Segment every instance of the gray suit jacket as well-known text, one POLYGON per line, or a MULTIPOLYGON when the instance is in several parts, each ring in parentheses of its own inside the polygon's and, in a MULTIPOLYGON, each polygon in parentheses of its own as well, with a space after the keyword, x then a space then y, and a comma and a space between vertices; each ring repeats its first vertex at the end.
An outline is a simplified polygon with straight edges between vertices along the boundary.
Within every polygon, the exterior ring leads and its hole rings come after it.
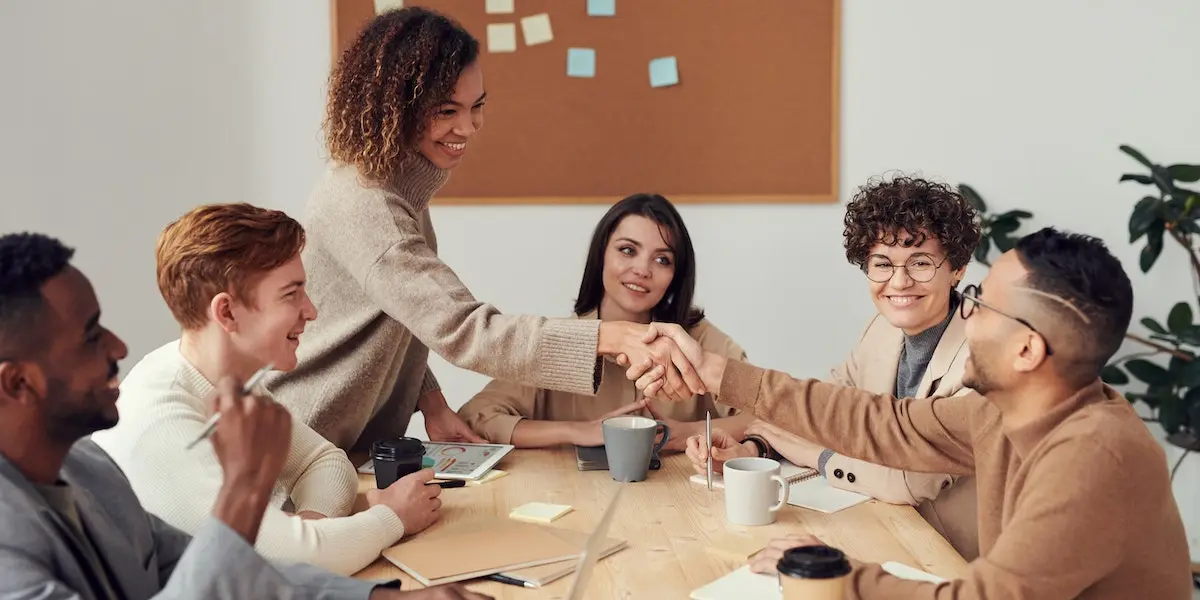
MULTIPOLYGON (((276 598, 365 599, 378 584, 337 576, 308 565, 273 565, 257 554, 252 546, 217 519, 210 517, 193 538, 144 511, 122 471, 91 439, 83 439, 71 449, 59 476, 73 488, 80 518, 109 569, 116 593, 127 599, 193 599, 276 598)), ((71 528, 14 465, 0 454, 0 600, 95 600, 101 592, 78 552, 76 538, 71 528)))

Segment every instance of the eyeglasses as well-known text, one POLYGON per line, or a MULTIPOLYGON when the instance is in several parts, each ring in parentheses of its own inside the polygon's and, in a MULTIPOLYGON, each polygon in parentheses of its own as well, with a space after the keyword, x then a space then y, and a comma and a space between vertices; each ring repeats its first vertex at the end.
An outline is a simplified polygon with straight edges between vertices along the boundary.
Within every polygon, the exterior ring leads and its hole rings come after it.
POLYGON ((960 311, 961 315, 964 320, 970 317, 976 309, 976 305, 981 306, 1005 317, 1013 320, 1023 325, 1041 337, 1045 346, 1047 356, 1052 355, 1053 352, 1045 335, 1040 332, 1029 322, 1025 319, 1011 315, 979 299, 981 292, 981 287, 977 285, 968 285, 961 293, 963 300, 960 304, 960 311))
MULTIPOLYGON (((909 278, 917 282, 922 283, 931 281, 940 267, 944 264, 948 257, 938 262, 929 254, 914 254, 904 264, 899 266, 905 270, 909 278)), ((894 265, 888 262, 881 256, 871 256, 863 266, 863 270, 869 280, 878 283, 886 283, 891 280, 898 265, 894 265)))

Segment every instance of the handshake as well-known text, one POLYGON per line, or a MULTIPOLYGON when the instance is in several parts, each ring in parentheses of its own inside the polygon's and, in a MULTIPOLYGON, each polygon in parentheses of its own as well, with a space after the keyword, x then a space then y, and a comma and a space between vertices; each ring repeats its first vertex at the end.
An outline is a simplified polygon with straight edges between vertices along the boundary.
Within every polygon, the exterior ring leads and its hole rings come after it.
POLYGON ((725 357, 704 350, 680 325, 656 322, 646 326, 624 322, 606 322, 601 324, 598 354, 614 357, 618 364, 627 368, 626 375, 647 398, 674 401, 686 401, 695 395, 718 391, 726 361, 725 357))

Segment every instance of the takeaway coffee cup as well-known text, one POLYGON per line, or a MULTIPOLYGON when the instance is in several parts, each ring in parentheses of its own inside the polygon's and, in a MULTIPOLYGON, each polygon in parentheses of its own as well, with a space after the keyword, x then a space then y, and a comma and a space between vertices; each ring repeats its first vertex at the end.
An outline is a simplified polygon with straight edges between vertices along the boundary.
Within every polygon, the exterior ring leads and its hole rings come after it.
POLYGON ((740 525, 755 526, 770 524, 775 521, 777 511, 781 509, 786 502, 788 494, 788 484, 780 475, 781 465, 777 461, 765 458, 745 457, 726 461, 722 467, 723 473, 726 517, 729 522, 740 525))
POLYGON ((407 437, 400 437, 391 439, 379 440, 373 443, 371 453, 373 461, 377 488, 383 490, 399 479, 420 470, 424 453, 424 447, 419 439, 407 437))
POLYGON ((609 471, 612 479, 623 482, 634 482, 646 480, 651 461, 668 441, 670 434, 669 428, 664 422, 638 416, 620 416, 606 419, 602 423, 602 430, 609 471), (662 428, 662 440, 656 444, 654 440, 660 427, 662 428))
POLYGON ((822 545, 813 545, 794 548, 787 550, 777 564, 779 575, 780 587, 784 600, 841 600, 851 567, 844 554, 838 549, 822 545))

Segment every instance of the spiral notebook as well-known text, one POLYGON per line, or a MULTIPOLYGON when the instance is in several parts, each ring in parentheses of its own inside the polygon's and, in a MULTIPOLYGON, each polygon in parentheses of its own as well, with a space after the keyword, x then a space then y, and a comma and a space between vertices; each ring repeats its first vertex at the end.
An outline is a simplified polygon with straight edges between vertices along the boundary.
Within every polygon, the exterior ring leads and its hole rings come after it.
MULTIPOLYGON (((833 487, 828 482, 816 469, 796 466, 788 461, 779 461, 781 465, 780 474, 789 484, 788 504, 826 513, 833 513, 863 503, 871 498, 866 495, 833 487)), ((690 480, 701 485, 706 485, 705 475, 692 475, 690 480)), ((723 479, 718 475, 713 476, 713 487, 724 489, 723 479)))

